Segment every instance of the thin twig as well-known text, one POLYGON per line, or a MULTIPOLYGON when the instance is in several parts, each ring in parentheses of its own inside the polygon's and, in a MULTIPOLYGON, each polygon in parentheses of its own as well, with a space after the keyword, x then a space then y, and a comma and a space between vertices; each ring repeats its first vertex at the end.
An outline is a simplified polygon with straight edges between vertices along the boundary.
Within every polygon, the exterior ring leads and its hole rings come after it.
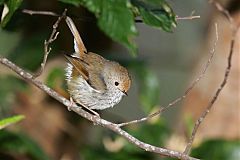
POLYGON ((27 14, 34 15, 45 15, 52 16, 61 17, 61 15, 59 15, 53 12, 49 11, 36 11, 25 9, 23 10, 22 11, 22 12, 27 14))
MULTIPOLYGON (((199 19, 200 17, 200 15, 194 15, 195 11, 192 11, 190 15, 191 16, 181 17, 177 15, 176 15, 175 19, 176 17, 176 20, 188 20, 199 19)), ((138 23, 143 23, 143 20, 141 19, 136 19, 135 22, 138 23)))
MULTIPOLYGON (((22 12, 27 14, 34 15, 45 15, 50 16, 59 17, 62 16, 54 12, 48 11, 36 11, 27 9, 23 9, 22 12)), ((80 16, 71 15, 71 14, 69 15, 68 13, 68 16, 75 19, 80 21, 89 22, 96 23, 96 18, 82 15, 80 16)))
POLYGON ((8 59, 0 57, 0 63, 12 70, 25 80, 41 89, 43 91, 55 99, 81 116, 87 119, 95 124, 97 124, 109 129, 123 137, 128 141, 140 148, 144 149, 146 151, 156 153, 165 156, 179 159, 188 160, 199 160, 196 158, 194 158, 184 154, 183 153, 154 146, 143 142, 137 139, 125 131, 123 130, 116 124, 100 118, 100 117, 92 115, 84 110, 80 107, 73 103, 68 100, 41 82, 33 78, 35 77, 10 61, 8 59))
POLYGON ((149 115, 146 117, 139 119, 123 123, 118 124, 120 127, 128 125, 142 122, 152 118, 156 116, 158 116, 162 113, 169 108, 173 106, 187 97, 190 92, 204 76, 209 66, 210 65, 213 58, 214 57, 217 44, 218 38, 218 31, 217 24, 215 24, 216 32, 216 39, 214 43, 214 45, 211 51, 210 52, 210 56, 206 64, 198 77, 192 83, 186 90, 182 96, 176 99, 170 103, 166 106, 161 108, 161 109, 154 113, 149 115))
POLYGON ((228 11, 223 8, 219 3, 214 1, 210 1, 210 3, 213 3, 219 12, 220 12, 226 16, 230 23, 230 27, 232 32, 232 36, 230 44, 229 54, 227 60, 227 66, 225 70, 223 79, 221 83, 215 93, 208 105, 207 105, 205 110, 202 113, 195 123, 192 133, 190 137, 187 145, 183 153, 188 154, 190 153, 192 146, 194 140, 198 129, 201 124, 208 114, 213 107, 213 106, 217 99, 219 95, 225 86, 227 82, 231 69, 232 61, 232 57, 234 49, 235 41, 239 27, 235 26, 233 18, 230 15, 228 11))
POLYGON ((190 138, 186 148, 185 149, 184 153, 188 154, 190 152, 192 145, 194 139, 198 129, 201 124, 212 108, 218 97, 220 93, 223 89, 227 82, 231 68, 231 63, 234 45, 235 43, 235 35, 231 40, 230 50, 229 53, 227 61, 228 65, 226 69, 225 70, 224 78, 222 82, 216 92, 204 111, 198 119, 195 124, 190 138))
POLYGON ((197 19, 201 17, 199 16, 194 16, 182 17, 178 17, 177 15, 176 19, 179 20, 188 20, 197 19))
POLYGON ((190 15, 191 16, 183 17, 176 16, 176 20, 189 20, 201 18, 200 17, 199 15, 197 16, 194 15, 195 11, 192 11, 190 15))
MULTIPOLYGON (((40 66, 40 69, 34 74, 34 78, 35 78, 39 77, 42 73, 45 67, 47 60, 48 56, 52 49, 50 48, 52 47, 49 47, 50 44, 56 40, 59 33, 58 31, 57 33, 57 29, 58 27, 60 22, 66 15, 67 10, 65 9, 61 16, 60 15, 55 23, 54 23, 51 35, 50 35, 49 39, 44 41, 44 57, 42 62, 40 66)), ((37 14, 44 15, 58 16, 58 15, 52 12, 44 11, 38 11, 26 10, 27 9, 23 10, 23 12, 31 15, 37 14)))
MULTIPOLYGON (((193 15, 189 15, 191 16, 183 17, 176 16, 176 20, 189 20, 198 19, 201 17, 199 15, 195 16, 193 15)), ((135 22, 138 23, 143 23, 143 20, 141 19, 135 19, 135 22)))

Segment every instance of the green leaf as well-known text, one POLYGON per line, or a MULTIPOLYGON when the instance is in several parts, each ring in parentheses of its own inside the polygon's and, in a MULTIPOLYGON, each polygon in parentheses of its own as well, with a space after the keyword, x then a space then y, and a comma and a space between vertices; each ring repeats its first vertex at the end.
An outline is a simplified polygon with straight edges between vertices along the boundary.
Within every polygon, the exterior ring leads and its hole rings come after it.
POLYGON ((126 47, 131 51, 132 55, 135 55, 137 50, 136 51, 136 46, 133 42, 133 38, 137 33, 137 29, 136 31, 135 24, 133 14, 129 9, 128 7, 129 3, 125 0, 113 0, 111 1, 107 0, 103 0, 102 3, 102 8, 99 19, 98 20, 98 24, 102 30, 114 40, 122 44, 126 47))
POLYGON ((15 11, 19 8, 22 2, 22 0, 6 0, 6 2, 4 6, 3 13, 4 14, 1 21, 1 27, 5 27, 6 25, 9 21, 13 15, 15 11))
POLYGON ((0 120, 0 130, 10 125, 18 122, 25 118, 23 115, 18 115, 14 116, 0 120))
POLYGON ((234 140, 228 141, 226 140, 217 139, 213 140, 209 140, 203 143, 198 147, 194 149, 193 150, 191 154, 194 158, 195 157, 206 160, 239 160, 240 158, 240 140, 234 140))
POLYGON ((115 41, 120 43, 129 49, 132 54, 132 55, 136 55, 137 50, 136 46, 133 41, 133 37, 137 35, 137 31, 135 25, 134 16, 131 10, 131 5, 128 0, 60 0, 60 1, 76 5, 80 4, 87 8, 90 11, 94 13, 97 18, 98 22, 98 25, 103 32, 115 41))
POLYGON ((176 26, 176 21, 174 12, 165 0, 131 0, 132 5, 136 7, 135 9, 138 9, 139 16, 141 16, 144 23, 151 26, 163 29, 164 31, 171 32, 174 26, 175 28, 176 26))
POLYGON ((38 160, 47 160, 49 159, 47 156, 39 146, 32 140, 25 135, 23 134, 15 133, 4 130, 1 130, 0 133, 0 149, 1 153, 3 153, 13 155, 17 157, 23 157, 25 156, 25 159, 38 160), (27 155, 28 158, 26 158, 27 155))

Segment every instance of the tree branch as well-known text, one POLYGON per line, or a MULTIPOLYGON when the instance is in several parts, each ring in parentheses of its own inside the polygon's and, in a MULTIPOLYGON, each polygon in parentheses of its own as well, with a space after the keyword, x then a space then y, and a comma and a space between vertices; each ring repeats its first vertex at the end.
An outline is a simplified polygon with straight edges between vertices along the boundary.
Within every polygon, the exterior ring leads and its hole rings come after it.
POLYGON ((238 29, 239 31, 239 26, 236 26, 233 19, 230 15, 228 11, 223 8, 218 2, 210 0, 209 2, 214 4, 214 5, 217 9, 220 12, 224 15, 225 15, 227 19, 230 23, 230 27, 232 32, 232 35, 231 39, 229 52, 227 60, 227 66, 225 69, 225 71, 223 79, 215 93, 208 105, 207 105, 205 110, 202 113, 195 123, 192 133, 190 137, 187 145, 184 151, 185 154, 189 154, 191 150, 193 141, 194 141, 197 131, 200 126, 212 108, 218 97, 221 91, 222 91, 226 84, 231 70, 232 61, 232 57, 234 49, 235 42, 237 35, 238 29))
POLYGON ((232 58, 235 42, 235 34, 233 38, 232 36, 231 42, 229 54, 227 59, 227 63, 228 63, 226 68, 225 71, 224 77, 222 82, 221 83, 219 87, 215 93, 213 97, 209 103, 206 108, 202 113, 200 117, 199 117, 195 123, 194 128, 192 132, 191 137, 190 136, 189 141, 185 149, 184 153, 189 154, 190 151, 192 146, 193 141, 196 135, 198 129, 201 124, 212 108, 218 97, 220 93, 223 89, 227 82, 231 68, 232 58))
MULTIPOLYGON (((131 124, 142 122, 147 120, 151 118, 160 114, 170 107, 173 106, 180 101, 185 98, 190 91, 197 83, 202 78, 206 71, 213 57, 216 45, 216 41, 214 47, 214 48, 210 58, 206 66, 201 74, 186 91, 184 95, 178 98, 172 102, 167 106, 162 108, 157 112, 152 114, 147 117, 146 117, 136 120, 119 124, 118 123, 118 127, 120 127, 131 124)), ((57 29, 58 25, 63 17, 66 16, 66 10, 65 10, 62 15, 63 16, 60 16, 53 26, 53 29, 51 35, 48 40, 49 41, 45 41, 44 46, 44 58, 42 64, 41 62, 41 67, 39 71, 34 77, 35 77, 39 76, 42 72, 45 66, 48 55, 52 49, 47 46, 51 43, 57 38, 58 32, 56 32, 56 27, 57 29)), ((55 16, 59 16, 59 15, 53 12, 47 11, 37 11, 25 9, 21 12, 32 15, 46 15, 55 16)), ((182 17, 182 19, 192 19, 193 17, 194 12, 193 11, 189 17, 182 17)))
MULTIPOLYGON (((34 78, 36 78, 41 75, 45 67, 49 53, 51 52, 51 47, 48 46, 56 40, 59 33, 58 31, 57 33, 57 29, 60 22, 66 15, 67 10, 65 9, 61 16, 60 15, 55 23, 54 23, 52 32, 50 36, 47 41, 46 39, 44 42, 44 57, 42 62, 40 66, 40 69, 34 74, 34 78)), ((23 12, 31 15, 35 14, 40 13, 44 15, 52 15, 56 16, 55 15, 53 12, 39 11, 34 11, 36 12, 29 10, 23 10, 23 12)))
POLYGON ((156 116, 158 116, 165 111, 171 107, 172 107, 178 103, 179 102, 186 98, 191 91, 204 76, 208 68, 212 61, 213 57, 214 57, 217 44, 218 38, 218 31, 217 24, 215 24, 216 34, 216 39, 214 43, 214 45, 211 51, 210 52, 210 56, 206 64, 200 74, 192 83, 186 90, 182 96, 176 99, 171 102, 166 106, 165 107, 161 107, 161 109, 152 114, 151 114, 146 117, 144 117, 140 119, 133 120, 131 121, 118 124, 120 127, 132 124, 143 122, 148 120, 156 116))
POLYGON ((180 152, 170 150, 163 148, 157 147, 143 142, 139 140, 120 128, 117 124, 108 121, 100 118, 100 117, 93 115, 85 111, 80 107, 75 104, 73 104, 68 100, 41 82, 33 78, 35 77, 10 61, 8 59, 0 57, 0 63, 9 68, 15 72, 26 81, 36 86, 49 95, 67 107, 68 107, 79 115, 87 119, 95 124, 100 125, 111 130, 116 133, 123 137, 128 141, 140 148, 144 149, 146 151, 150 152, 157 153, 164 156, 175 158, 186 160, 197 160, 197 159, 184 154, 180 152))
MULTIPOLYGON (((63 97, 42 83, 42 82, 35 80, 35 77, 40 75, 42 72, 46 63, 48 55, 52 49, 47 46, 51 43, 56 39, 58 34, 57 30, 56 30, 61 20, 65 15, 66 17, 66 9, 58 19, 53 26, 53 29, 51 34, 48 40, 46 41, 45 39, 44 48, 44 58, 42 64, 41 62, 41 67, 38 73, 34 76, 26 72, 5 58, 0 58, 0 62, 14 71, 18 74, 23 78, 29 82, 32 83, 45 92, 63 104, 68 107, 68 110, 72 110, 73 111, 92 122, 95 124, 98 124, 104 127, 108 128, 117 133, 125 138, 130 142, 147 151, 157 153, 166 156, 181 159, 191 160, 195 160, 195 158, 189 157, 179 152, 173 151, 158 147, 142 142, 131 135, 125 131, 121 129, 119 125, 105 120, 100 118, 99 116, 92 115, 85 111, 80 107, 75 104, 74 104, 63 97)), ((36 14, 40 15, 44 15, 59 16, 53 12, 45 11, 38 11, 26 10, 26 9, 22 12, 32 15, 36 14)))
MULTIPOLYGON (((212 108, 218 97, 220 93, 223 89, 227 82, 231 68, 232 59, 232 55, 234 50, 235 41, 237 33, 240 27, 240 25, 237 26, 234 22, 233 18, 231 16, 228 11, 223 8, 218 2, 211 0, 209 0, 209 3, 213 4, 219 12, 223 14, 227 19, 230 23, 230 27, 232 31, 232 38, 230 43, 230 47, 229 54, 227 60, 227 67, 226 67, 223 80, 216 92, 204 111, 203 111, 201 115, 195 123, 192 133, 190 137, 187 145, 183 153, 188 154, 190 153, 192 146, 192 144, 195 138, 198 129, 201 124, 212 108)), ((167 106, 162 108, 158 111, 143 118, 135 120, 128 122, 117 124, 122 127, 123 126, 131 124, 138 123, 145 121, 155 116, 159 115, 167 109, 174 105, 180 101, 186 98, 186 97, 189 93, 200 80, 204 75, 207 69, 210 64, 216 49, 216 43, 218 39, 217 26, 218 25, 215 25, 216 29, 216 40, 214 44, 214 48, 212 49, 210 57, 207 63, 199 77, 195 80, 185 92, 184 95, 178 98, 172 102, 167 105, 167 106)))

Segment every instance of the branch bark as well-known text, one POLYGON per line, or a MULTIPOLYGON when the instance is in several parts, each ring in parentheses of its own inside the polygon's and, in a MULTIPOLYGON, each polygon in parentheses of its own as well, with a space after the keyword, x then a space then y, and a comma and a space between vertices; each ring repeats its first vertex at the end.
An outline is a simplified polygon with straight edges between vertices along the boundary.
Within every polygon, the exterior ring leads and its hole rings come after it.
POLYGON ((128 141, 135 145, 136 146, 145 150, 146 151, 156 153, 161 155, 164 156, 185 160, 199 160, 196 158, 194 158, 180 152, 175 151, 155 146, 149 144, 141 141, 131 135, 127 132, 122 129, 116 124, 103 119, 97 116, 91 114, 85 111, 80 107, 75 104, 74 104, 41 82, 35 79, 33 75, 27 72, 13 63, 7 59, 2 57, 0 57, 0 63, 12 70, 16 73, 26 81, 36 86, 43 91, 70 109, 79 115, 87 119, 97 125, 101 125, 101 126, 109 129, 123 137, 128 141))

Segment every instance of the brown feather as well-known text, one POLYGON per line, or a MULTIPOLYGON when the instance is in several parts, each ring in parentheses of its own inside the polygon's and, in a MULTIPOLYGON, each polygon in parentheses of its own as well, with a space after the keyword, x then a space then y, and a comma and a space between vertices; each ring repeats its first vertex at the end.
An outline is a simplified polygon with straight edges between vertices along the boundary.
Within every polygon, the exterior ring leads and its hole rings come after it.
POLYGON ((80 55, 77 55, 81 60, 83 56, 85 56, 83 55, 87 53, 87 49, 86 49, 84 44, 78 31, 75 25, 70 17, 66 17, 65 22, 66 20, 66 22, 74 37, 74 40, 75 52, 80 55))
POLYGON ((75 57, 69 56, 71 55, 67 55, 65 56, 69 62, 73 65, 73 68, 72 77, 76 77, 80 75, 87 81, 89 80, 89 74, 87 70, 85 68, 80 59, 79 59, 75 57))
POLYGON ((96 53, 89 52, 89 53, 84 55, 83 61, 89 65, 86 65, 89 75, 89 81, 88 81, 91 86, 96 89, 99 90, 103 91, 106 90, 106 85, 104 81, 104 79, 101 73, 102 73, 104 63, 105 59, 99 55, 95 54, 96 53))
POLYGON ((75 25, 70 17, 66 17, 66 22, 72 33, 74 37, 74 42, 75 54, 73 55, 77 57, 75 57, 67 55, 66 57, 73 66, 72 77, 76 77, 80 75, 94 88, 98 90, 102 91, 106 90, 106 85, 103 78, 101 74, 103 67, 103 65, 106 60, 102 57, 101 56, 91 52, 87 53, 87 49, 86 49, 78 31, 75 25))

